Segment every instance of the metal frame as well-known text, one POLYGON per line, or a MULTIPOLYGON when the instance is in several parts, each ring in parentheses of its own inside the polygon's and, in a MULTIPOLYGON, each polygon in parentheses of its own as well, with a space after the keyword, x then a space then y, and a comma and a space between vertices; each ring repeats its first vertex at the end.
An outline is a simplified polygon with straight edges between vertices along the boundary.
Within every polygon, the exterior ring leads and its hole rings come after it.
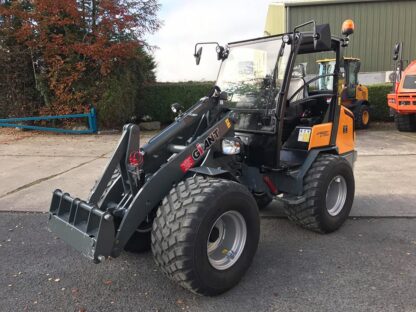
POLYGON ((30 117, 12 118, 0 119, 0 127, 8 127, 26 129, 30 130, 47 131, 62 133, 75 134, 88 134, 97 133, 96 110, 92 106, 89 113, 81 114, 72 114, 66 115, 48 116, 30 117), (81 118, 88 118, 89 128, 88 130, 75 130, 58 128, 39 126, 33 126, 29 125, 19 124, 19 122, 36 121, 50 120, 67 119, 78 119, 81 118))

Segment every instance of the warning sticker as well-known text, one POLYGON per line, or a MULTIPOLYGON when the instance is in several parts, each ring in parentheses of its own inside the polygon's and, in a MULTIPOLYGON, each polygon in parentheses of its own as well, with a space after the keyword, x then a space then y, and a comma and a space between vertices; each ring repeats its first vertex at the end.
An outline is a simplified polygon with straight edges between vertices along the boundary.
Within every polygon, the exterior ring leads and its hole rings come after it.
POLYGON ((311 129, 309 128, 301 128, 300 130, 299 128, 298 141, 301 142, 309 142, 310 140, 311 133, 311 129))

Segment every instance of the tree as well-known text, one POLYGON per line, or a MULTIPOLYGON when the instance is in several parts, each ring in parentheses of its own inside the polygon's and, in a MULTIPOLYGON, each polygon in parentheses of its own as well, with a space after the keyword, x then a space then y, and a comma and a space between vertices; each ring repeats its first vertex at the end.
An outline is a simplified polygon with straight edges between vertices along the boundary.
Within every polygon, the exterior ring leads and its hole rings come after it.
POLYGON ((119 76, 119 70, 132 62, 137 62, 145 64, 148 56, 144 39, 145 34, 156 31, 160 25, 156 15, 159 8, 157 0, 8 0, 6 5, 0 5, 0 16, 5 20, 19 20, 18 25, 5 24, 5 27, 10 27, 8 33, 17 42, 27 47, 31 51, 33 66, 35 70, 38 88, 41 92, 47 105, 42 109, 42 113, 66 113, 83 111, 90 103, 99 103, 112 74, 119 76))
MULTIPOLYGON (((31 58, 30 50, 24 45, 16 41, 10 33, 14 28, 19 27, 20 23, 19 19, 11 19, 0 17, 0 117, 15 116, 19 116, 25 112, 31 114, 37 111, 41 103, 40 97, 37 91, 31 58)), ((7 1, 2 5, 7 6, 11 4, 7 1)))

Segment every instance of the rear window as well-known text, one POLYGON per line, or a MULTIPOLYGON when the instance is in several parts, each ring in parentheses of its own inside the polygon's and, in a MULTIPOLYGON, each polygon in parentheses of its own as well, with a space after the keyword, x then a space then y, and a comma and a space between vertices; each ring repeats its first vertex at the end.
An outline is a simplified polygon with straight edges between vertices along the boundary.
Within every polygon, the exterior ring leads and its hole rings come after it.
POLYGON ((403 87, 405 89, 416 89, 416 75, 409 75, 405 77, 403 87))

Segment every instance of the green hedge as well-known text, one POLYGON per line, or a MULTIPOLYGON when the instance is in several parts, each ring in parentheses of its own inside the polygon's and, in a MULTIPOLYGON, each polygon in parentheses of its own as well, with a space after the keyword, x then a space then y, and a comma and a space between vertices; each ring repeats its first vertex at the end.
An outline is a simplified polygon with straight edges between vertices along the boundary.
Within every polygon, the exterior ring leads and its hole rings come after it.
MULTIPOLYGON (((213 82, 181 82, 179 83, 157 83, 145 86, 140 93, 136 108, 136 114, 141 118, 144 116, 149 116, 154 120, 160 121, 165 124, 170 122, 175 118, 170 109, 170 104, 177 102, 187 108, 194 104, 202 97, 206 95, 213 86, 213 82)), ((390 120, 387 102, 387 95, 391 90, 391 84, 381 84, 368 86, 369 92, 369 99, 372 109, 372 121, 386 121, 390 120)))
POLYGON ((369 96, 369 100, 371 107, 371 117, 373 121, 389 121, 392 119, 389 115, 389 108, 387 104, 387 94, 391 92, 392 88, 392 83, 386 84, 372 85, 368 86, 369 96))
POLYGON ((201 98, 207 95, 214 84, 211 82, 182 82, 178 83, 158 83, 146 86, 139 96, 138 103, 136 109, 137 117, 142 118, 145 116, 150 116, 154 120, 164 123, 169 123, 174 119, 174 115, 170 109, 171 104, 178 102, 186 109, 193 105, 201 98))

